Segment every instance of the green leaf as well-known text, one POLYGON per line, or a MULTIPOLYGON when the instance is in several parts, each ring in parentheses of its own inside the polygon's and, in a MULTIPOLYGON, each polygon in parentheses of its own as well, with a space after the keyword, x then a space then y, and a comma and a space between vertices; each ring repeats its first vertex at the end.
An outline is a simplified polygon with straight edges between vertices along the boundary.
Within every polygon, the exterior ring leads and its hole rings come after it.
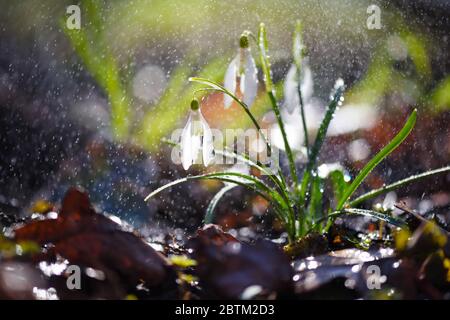
POLYGON ((244 174, 232 172, 217 172, 215 173, 211 173, 200 175, 194 176, 190 176, 173 181, 157 189, 149 194, 143 201, 146 201, 153 197, 157 194, 173 186, 192 180, 219 180, 223 182, 228 182, 240 185, 250 189, 258 193, 262 196, 267 200, 270 201, 274 200, 275 201, 284 208, 288 205, 279 194, 256 177, 244 174))
POLYGON ((272 78, 271 71, 270 63, 268 57, 268 44, 266 31, 264 23, 261 23, 259 28, 258 39, 258 43, 261 63, 262 71, 263 69, 264 79, 265 83, 267 92, 272 92, 273 88, 272 78))
POLYGON ((412 32, 404 31, 401 37, 407 47, 408 53, 418 72, 423 78, 428 79, 431 74, 431 67, 429 57, 427 53, 427 45, 425 38, 418 35, 412 32))
POLYGON ((296 25, 293 37, 293 46, 292 50, 294 62, 296 65, 300 73, 302 61, 305 53, 304 51, 304 47, 302 33, 302 25, 299 19, 296 23, 296 25))
POLYGON ((132 115, 130 104, 131 99, 122 82, 120 67, 104 40, 102 33, 102 21, 100 15, 101 8, 95 1, 89 0, 84 0, 83 3, 88 23, 85 24, 89 27, 78 30, 74 29, 72 30, 68 29, 64 20, 61 20, 61 25, 64 32, 80 59, 96 81, 100 85, 107 95, 111 108, 111 127, 115 138, 119 140, 125 140, 128 138, 132 115))
POLYGON ((344 85, 339 83, 337 87, 336 86, 336 91, 333 98, 328 106, 327 110, 319 128, 319 130, 313 146, 312 146, 310 155, 308 161, 308 165, 309 172, 315 168, 318 156, 326 136, 327 131, 339 103, 341 101, 344 89, 344 85))
POLYGON ((204 221, 205 224, 213 223, 214 219, 214 211, 217 205, 220 200, 225 194, 226 193, 236 187, 238 185, 232 184, 226 184, 223 188, 219 190, 211 200, 206 210, 204 221))
POLYGON ((244 174, 232 172, 218 172, 212 173, 194 176, 190 176, 176 180, 164 185, 150 193, 143 201, 146 201, 163 191, 173 186, 192 180, 217 180, 242 186, 255 192, 274 205, 275 212, 277 216, 286 226, 290 239, 292 240, 295 233, 294 224, 291 213, 291 208, 288 202, 277 191, 266 185, 266 184, 256 177, 244 174))
MULTIPOLYGON (((220 150, 216 149, 215 152, 218 155, 222 155, 228 158, 236 159, 237 160, 259 170, 264 174, 268 176, 271 181, 275 183, 281 193, 287 202, 289 202, 289 197, 287 193, 288 188, 284 180, 282 175, 280 176, 275 175, 275 173, 271 171, 271 169, 265 166, 258 164, 247 157, 244 156, 231 151, 225 150, 220 150)), ((165 139, 163 139, 164 142, 172 146, 179 146, 179 143, 175 142, 165 139)))
POLYGON ((431 94, 431 102, 435 107, 438 111, 448 109, 450 108, 450 76, 444 78, 436 87, 431 94))
POLYGON ((215 153, 219 155, 223 155, 228 158, 236 159, 236 160, 246 164, 259 170, 264 174, 268 176, 270 180, 275 183, 275 185, 279 188, 281 192, 285 192, 287 190, 287 186, 284 182, 284 180, 279 177, 269 168, 263 165, 261 165, 248 158, 243 155, 238 154, 234 152, 226 150, 215 150, 215 153))
POLYGON ((309 223, 313 223, 317 218, 321 218, 323 215, 323 208, 322 204, 323 198, 323 179, 319 175, 315 175, 312 180, 311 187, 311 200, 309 204, 309 213, 307 218, 309 223))
POLYGON ((347 182, 345 180, 345 176, 343 171, 341 170, 333 170, 329 175, 329 179, 331 180, 333 187, 334 195, 337 202, 340 198, 341 198, 345 191, 348 186, 347 182))
POLYGON ((356 206, 361 203, 367 200, 378 196, 387 192, 391 191, 408 184, 431 176, 437 174, 448 172, 450 172, 450 166, 446 166, 448 167, 443 167, 438 169, 432 170, 419 174, 411 176, 393 183, 371 191, 362 195, 355 199, 349 202, 349 206, 356 206))
MULTIPOLYGON (((323 218, 316 221, 316 225, 325 219, 330 219, 330 221, 334 220, 337 217, 343 215, 360 215, 365 216, 386 222, 390 224, 400 228, 407 229, 408 227, 406 222, 402 220, 389 215, 371 210, 351 208, 347 208, 339 211, 336 211, 323 218)), ((331 225, 328 223, 327 228, 331 225)))
POLYGON ((364 180, 367 176, 378 164, 398 147, 406 138, 412 130, 416 122, 417 114, 417 110, 414 110, 413 112, 406 122, 404 126, 400 131, 391 141, 388 145, 387 145, 372 158, 360 172, 349 187, 346 190, 344 194, 340 199, 336 208, 336 210, 341 210, 344 206, 346 202, 364 180))
POLYGON ((300 200, 302 205, 304 205, 305 200, 308 188, 310 178, 312 170, 316 167, 316 164, 319 153, 325 139, 327 131, 334 114, 343 94, 344 87, 342 86, 338 86, 332 100, 328 106, 327 110, 319 128, 319 130, 313 146, 310 151, 308 161, 301 184, 300 195, 300 200))

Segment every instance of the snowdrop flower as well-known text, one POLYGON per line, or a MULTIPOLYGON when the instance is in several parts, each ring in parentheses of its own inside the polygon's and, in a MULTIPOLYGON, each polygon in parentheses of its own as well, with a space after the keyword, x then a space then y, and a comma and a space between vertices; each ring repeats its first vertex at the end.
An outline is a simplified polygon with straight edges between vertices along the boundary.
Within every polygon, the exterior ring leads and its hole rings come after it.
POLYGON ((291 66, 287 74, 284 84, 284 90, 285 100, 284 105, 288 112, 291 113, 300 105, 300 99, 298 89, 299 80, 300 82, 300 88, 302 96, 302 100, 304 105, 308 103, 312 96, 313 92, 313 82, 312 73, 307 60, 304 58, 305 54, 305 47, 302 40, 302 29, 301 24, 298 20, 294 35, 293 44, 293 54, 294 62, 291 66))
MULTIPOLYGON (((224 82, 224 87, 229 91, 234 94, 236 93, 237 80, 239 79, 240 87, 240 91, 243 96, 243 101, 249 108, 256 97, 258 81, 257 76, 257 69, 249 47, 249 41, 248 36, 244 34, 240 39, 240 45, 239 52, 229 65, 226 71, 224 82)), ((224 97, 224 108, 229 108, 233 100, 231 97, 225 94, 224 97)))
POLYGON ((284 92, 285 100, 284 105, 288 112, 291 113, 300 105, 300 101, 298 89, 298 84, 300 80, 300 88, 302 96, 302 100, 304 104, 308 103, 312 96, 313 92, 313 81, 311 69, 309 67, 306 60, 303 60, 300 72, 296 64, 292 64, 287 74, 284 84, 284 92))
POLYGON ((185 170, 188 170, 191 165, 197 163, 202 163, 196 161, 202 158, 204 166, 208 166, 214 158, 213 136, 211 129, 201 113, 198 100, 193 99, 191 103, 191 109, 188 121, 182 132, 181 139, 181 159, 182 165, 185 170))

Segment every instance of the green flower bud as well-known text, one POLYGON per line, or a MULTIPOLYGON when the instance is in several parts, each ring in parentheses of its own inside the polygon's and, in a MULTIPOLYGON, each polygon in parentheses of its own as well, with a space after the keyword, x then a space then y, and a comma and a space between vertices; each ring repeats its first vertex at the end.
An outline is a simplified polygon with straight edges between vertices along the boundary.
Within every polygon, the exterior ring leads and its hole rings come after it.
POLYGON ((199 107, 199 102, 198 100, 194 98, 191 102, 190 106, 192 111, 194 111, 198 110, 200 106, 199 107))
POLYGON ((249 42, 248 35, 244 33, 245 34, 242 34, 239 41, 240 47, 241 48, 248 48, 249 46, 249 42))

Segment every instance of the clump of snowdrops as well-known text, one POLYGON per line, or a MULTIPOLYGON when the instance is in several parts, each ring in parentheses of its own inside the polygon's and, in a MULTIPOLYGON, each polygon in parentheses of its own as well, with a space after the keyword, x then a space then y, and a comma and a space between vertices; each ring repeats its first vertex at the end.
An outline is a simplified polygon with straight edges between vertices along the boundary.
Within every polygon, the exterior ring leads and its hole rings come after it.
POLYGON ((246 156, 227 149, 215 150, 211 128, 203 116, 200 102, 193 98, 187 123, 182 133, 180 142, 182 167, 187 170, 200 158, 205 166, 211 165, 216 154, 235 159, 253 169, 252 171, 234 170, 220 171, 198 175, 191 175, 164 185, 147 196, 146 200, 175 185, 193 180, 218 180, 223 182, 224 186, 212 199, 205 213, 205 223, 213 222, 215 207, 223 195, 234 187, 241 186, 250 189, 269 201, 276 216, 283 225, 290 244, 312 232, 326 233, 338 215, 364 215, 383 221, 399 228, 407 228, 404 221, 385 212, 359 208, 365 201, 431 175, 450 171, 449 166, 406 178, 353 198, 353 194, 374 168, 403 142, 413 129, 418 114, 415 109, 407 119, 403 127, 384 148, 379 151, 350 182, 346 178, 343 167, 337 166, 319 172, 318 156, 325 139, 328 128, 338 107, 343 103, 344 83, 341 79, 337 80, 330 96, 330 100, 314 141, 310 141, 305 116, 305 103, 311 96, 307 83, 311 81, 311 72, 309 68, 302 39, 301 24, 297 23, 293 39, 293 62, 286 77, 284 85, 284 101, 281 105, 276 97, 272 76, 265 25, 261 23, 257 36, 246 30, 241 36, 237 54, 230 63, 225 74, 223 85, 208 79, 193 77, 188 81, 204 84, 204 90, 214 90, 224 94, 224 109, 228 108, 233 102, 240 106, 251 121, 262 139, 269 154, 273 148, 251 110, 258 91, 258 69, 253 57, 252 44, 259 59, 259 64, 263 74, 265 91, 268 97, 282 137, 289 170, 285 172, 279 167, 274 169, 246 156), (281 108, 285 108, 288 113, 299 112, 302 120, 298 125, 302 127, 307 159, 306 165, 300 173, 296 160, 297 156, 290 146, 281 114, 281 108), (323 186, 327 180, 331 182, 333 189, 333 207, 328 209, 323 208, 323 186), (256 172, 263 174, 257 176, 248 172, 256 172))

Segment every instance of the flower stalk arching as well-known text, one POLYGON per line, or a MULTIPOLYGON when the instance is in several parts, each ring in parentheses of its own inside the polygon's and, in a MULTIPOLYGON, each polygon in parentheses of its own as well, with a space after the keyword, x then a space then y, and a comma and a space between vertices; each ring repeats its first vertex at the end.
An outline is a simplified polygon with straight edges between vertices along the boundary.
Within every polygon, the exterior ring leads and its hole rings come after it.
POLYGON ((201 83, 209 86, 209 88, 205 88, 199 89, 196 91, 207 90, 213 90, 221 92, 231 97, 244 111, 250 119, 257 130, 261 137, 264 141, 269 154, 271 153, 272 149, 271 145, 269 141, 263 132, 261 127, 254 116, 249 109, 247 105, 224 87, 217 83, 213 81, 207 79, 195 77, 190 77, 188 81, 201 83))

